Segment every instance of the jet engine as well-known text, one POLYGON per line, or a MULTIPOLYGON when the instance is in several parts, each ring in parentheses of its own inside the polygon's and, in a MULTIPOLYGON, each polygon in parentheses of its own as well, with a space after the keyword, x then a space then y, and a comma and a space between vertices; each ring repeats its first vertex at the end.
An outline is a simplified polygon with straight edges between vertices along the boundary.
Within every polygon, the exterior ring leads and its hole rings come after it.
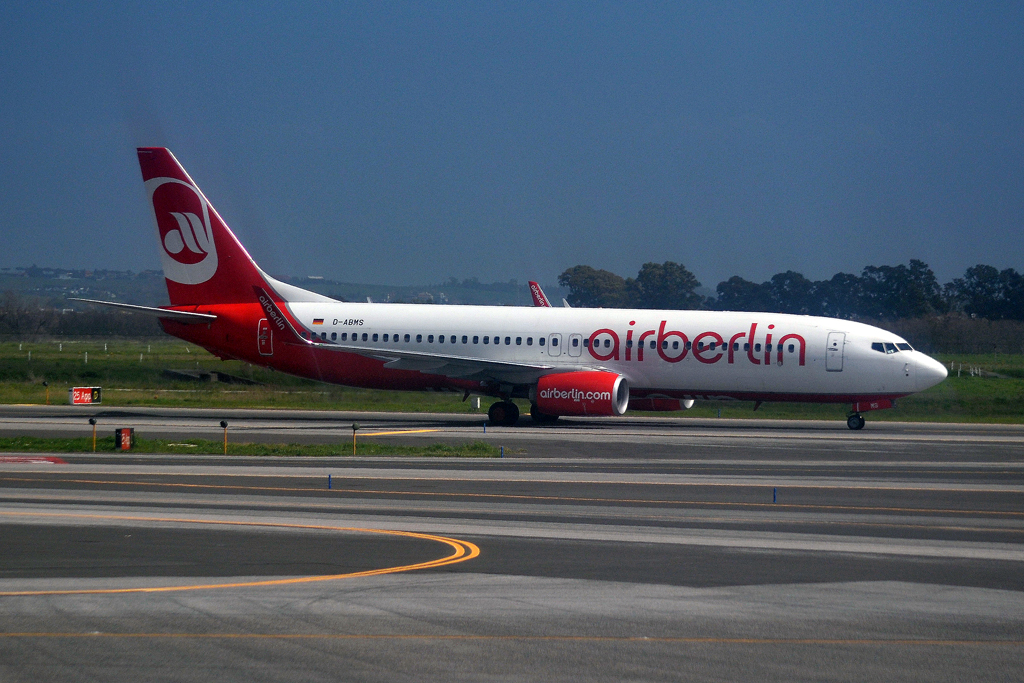
POLYGON ((633 398, 630 402, 630 410, 647 411, 678 411, 690 409, 694 403, 694 399, 676 399, 660 396, 651 396, 642 398, 633 398))
POLYGON ((532 398, 541 412, 548 415, 587 415, 606 416, 621 415, 626 411, 629 401, 629 390, 627 381, 620 374, 598 371, 581 371, 546 375, 539 380, 532 398))

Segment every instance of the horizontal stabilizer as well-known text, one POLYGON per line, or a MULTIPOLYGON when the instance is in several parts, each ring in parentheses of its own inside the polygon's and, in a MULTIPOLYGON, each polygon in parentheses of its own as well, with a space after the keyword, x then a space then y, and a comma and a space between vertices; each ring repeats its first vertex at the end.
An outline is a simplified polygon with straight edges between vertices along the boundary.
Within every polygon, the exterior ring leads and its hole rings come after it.
POLYGON ((209 323, 217 319, 215 314, 170 310, 162 308, 142 306, 116 302, 112 302, 79 298, 69 298, 69 300, 78 301, 121 309, 142 314, 187 324, 194 324, 209 323))

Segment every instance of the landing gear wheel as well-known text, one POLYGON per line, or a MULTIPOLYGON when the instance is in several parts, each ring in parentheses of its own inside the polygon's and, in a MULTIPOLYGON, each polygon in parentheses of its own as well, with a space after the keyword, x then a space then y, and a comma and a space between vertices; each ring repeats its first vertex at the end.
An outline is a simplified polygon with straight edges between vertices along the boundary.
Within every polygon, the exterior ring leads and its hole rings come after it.
POLYGON ((517 405, 510 401, 498 401, 490 406, 488 413, 489 421, 492 425, 509 426, 514 426, 519 418, 519 410, 517 405))
POLYGON ((534 402, 531 406, 530 414, 533 420, 536 424, 549 424, 553 423, 558 419, 558 415, 552 415, 541 412, 538 406, 534 402))
POLYGON ((865 425, 865 421, 864 417, 859 414, 855 414, 848 417, 847 423, 850 430, 858 430, 862 429, 865 425))

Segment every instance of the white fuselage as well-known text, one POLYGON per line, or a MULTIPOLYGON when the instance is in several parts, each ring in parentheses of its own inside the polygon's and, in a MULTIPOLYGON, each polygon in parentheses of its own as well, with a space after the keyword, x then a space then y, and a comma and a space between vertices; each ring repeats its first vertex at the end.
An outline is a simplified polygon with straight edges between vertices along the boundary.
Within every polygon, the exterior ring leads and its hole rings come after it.
MULTIPOLYGON (((289 302, 290 313, 321 342, 342 351, 408 352, 470 362, 495 361, 552 366, 550 371, 597 370, 619 373, 628 380, 632 395, 659 394, 681 398, 745 398, 765 400, 794 400, 843 401, 906 395, 930 387, 946 377, 944 366, 922 353, 913 351, 904 339, 879 328, 846 320, 782 314, 730 312, 347 303, 319 302, 289 302)), ((504 381, 516 385, 516 370, 508 369, 504 381)))

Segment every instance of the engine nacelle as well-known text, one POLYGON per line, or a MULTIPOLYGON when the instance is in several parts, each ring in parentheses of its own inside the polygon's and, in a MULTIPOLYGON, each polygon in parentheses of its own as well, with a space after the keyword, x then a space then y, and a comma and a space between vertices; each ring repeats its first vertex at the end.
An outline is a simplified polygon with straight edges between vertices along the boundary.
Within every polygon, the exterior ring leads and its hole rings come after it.
POLYGON ((629 401, 629 390, 627 381, 620 375, 614 373, 598 371, 582 371, 547 375, 539 380, 536 388, 535 401, 541 412, 550 415, 593 415, 604 416, 621 415, 626 411, 629 401))
POLYGON ((630 410, 645 411, 678 411, 690 409, 694 404, 694 399, 676 399, 665 397, 647 397, 643 398, 632 398, 629 405, 630 410))

